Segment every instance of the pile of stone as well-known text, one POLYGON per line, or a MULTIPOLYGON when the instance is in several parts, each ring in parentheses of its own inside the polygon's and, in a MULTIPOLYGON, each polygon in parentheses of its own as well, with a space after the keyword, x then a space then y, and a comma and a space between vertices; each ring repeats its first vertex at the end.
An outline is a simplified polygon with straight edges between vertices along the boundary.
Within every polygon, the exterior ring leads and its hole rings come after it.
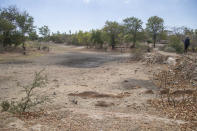
MULTIPOLYGON (((197 130, 196 126, 197 124, 197 93, 197 57, 193 55, 189 54, 191 55, 183 55, 176 59, 176 63, 168 68, 168 70, 163 70, 159 72, 160 73, 154 75, 154 83, 161 89, 160 91, 160 95, 161 97, 152 102, 152 105, 159 109, 163 109, 161 110, 168 116, 173 118, 182 120, 187 121, 185 128, 189 128, 193 130, 197 130)), ((170 56, 167 61, 170 63, 175 61, 173 60, 175 59, 170 59, 170 56)), ((188 129, 183 129, 186 130, 188 129)))
POLYGON ((144 57, 144 61, 148 64, 165 64, 168 58, 168 56, 163 55, 157 52, 152 52, 154 53, 147 53, 144 57))
POLYGON ((194 56, 192 55, 188 56, 190 55, 186 56, 188 55, 184 56, 177 60, 177 62, 175 66, 174 67, 174 71, 177 72, 181 73, 184 79, 189 80, 192 82, 193 81, 197 81, 197 58, 194 56))

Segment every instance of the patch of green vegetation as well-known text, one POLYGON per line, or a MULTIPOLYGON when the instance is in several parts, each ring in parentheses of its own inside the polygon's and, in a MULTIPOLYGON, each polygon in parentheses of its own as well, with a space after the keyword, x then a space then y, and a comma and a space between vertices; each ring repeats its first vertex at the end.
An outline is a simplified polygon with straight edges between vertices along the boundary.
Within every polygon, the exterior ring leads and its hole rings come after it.
POLYGON ((1 103, 2 111, 8 111, 8 110, 10 107, 10 103, 8 101, 4 101, 1 103))
POLYGON ((138 50, 146 52, 149 47, 147 44, 138 42, 136 44, 136 49, 138 49, 138 50))
POLYGON ((132 58, 130 59, 137 61, 139 61, 143 59, 145 54, 148 50, 150 50, 149 46, 144 44, 145 43, 141 43, 137 42, 136 44, 136 48, 134 48, 131 50, 132 58))
POLYGON ((176 52, 176 49, 170 46, 165 46, 163 49, 163 51, 167 52, 171 52, 172 53, 176 52))
POLYGON ((170 38, 170 42, 168 46, 174 48, 175 49, 177 53, 183 53, 184 51, 184 44, 182 44, 180 39, 176 36, 171 36, 170 38))

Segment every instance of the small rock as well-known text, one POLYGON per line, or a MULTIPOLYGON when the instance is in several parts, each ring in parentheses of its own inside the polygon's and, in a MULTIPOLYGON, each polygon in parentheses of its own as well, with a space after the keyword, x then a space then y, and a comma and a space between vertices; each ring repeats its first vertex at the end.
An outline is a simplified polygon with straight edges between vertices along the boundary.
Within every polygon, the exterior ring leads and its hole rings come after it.
POLYGON ((147 94, 153 94, 155 93, 151 90, 148 90, 143 93, 147 94))
POLYGON ((37 131, 41 130, 42 126, 43 125, 38 124, 33 126, 29 129, 32 131, 37 131))
POLYGON ((167 64, 172 65, 176 65, 176 59, 171 57, 169 57, 166 62, 167 64))
POLYGON ((136 86, 135 89, 143 88, 141 86, 136 86))
POLYGON ((77 105, 78 103, 78 101, 76 100, 72 100, 72 103, 77 105))
POLYGON ((123 81, 126 82, 128 82, 128 80, 123 81))
POLYGON ((103 101, 97 101, 97 104, 96 102, 95 106, 106 107, 114 106, 114 103, 110 103, 103 101))
POLYGON ((52 80, 55 82, 58 82, 58 80, 56 79, 52 80))

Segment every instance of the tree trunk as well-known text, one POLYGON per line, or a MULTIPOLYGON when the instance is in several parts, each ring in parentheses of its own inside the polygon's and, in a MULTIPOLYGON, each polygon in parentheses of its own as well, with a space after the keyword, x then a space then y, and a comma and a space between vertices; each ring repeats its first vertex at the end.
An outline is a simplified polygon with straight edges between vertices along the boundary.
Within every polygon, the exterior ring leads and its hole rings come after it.
POLYGON ((153 39, 154 45, 154 49, 156 46, 156 34, 154 34, 153 39))
POLYGON ((136 33, 134 33, 133 42, 133 46, 131 47, 135 48, 136 44, 136 33))
POLYGON ((112 45, 112 50, 116 49, 115 48, 115 45, 113 43, 112 45))
POLYGON ((23 48, 23 55, 26 55, 26 48, 24 42, 22 46, 23 48))
POLYGON ((111 38, 111 42, 112 50, 116 49, 115 48, 115 36, 113 34, 111 38))
POLYGON ((100 43, 100 49, 103 49, 103 45, 104 44, 100 43))

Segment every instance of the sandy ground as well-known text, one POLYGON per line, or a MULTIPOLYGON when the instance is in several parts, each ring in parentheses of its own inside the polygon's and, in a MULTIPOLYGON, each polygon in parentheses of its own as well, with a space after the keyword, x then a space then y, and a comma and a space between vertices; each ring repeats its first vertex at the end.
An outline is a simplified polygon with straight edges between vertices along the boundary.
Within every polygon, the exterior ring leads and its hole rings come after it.
POLYGON ((21 82, 24 86, 31 82, 35 71, 39 71, 45 69, 44 74, 48 75, 48 83, 47 87, 35 91, 35 94, 40 94, 49 98, 51 101, 34 108, 44 110, 44 113, 38 117, 29 119, 18 118, 8 113, 4 112, 0 112, 0 131, 72 131, 140 131, 144 130, 159 131, 164 131, 169 130, 175 131, 179 130, 180 124, 184 123, 184 121, 170 119, 165 117, 149 105, 148 101, 153 98, 157 97, 157 89, 152 82, 150 73, 152 69, 162 68, 158 66, 151 68, 141 62, 135 62, 129 61, 130 54, 110 53, 88 51, 81 47, 56 45, 49 54, 38 57, 14 59, 6 61, 0 61, 0 101, 7 100, 19 100, 24 94, 24 90, 16 85, 21 82))

